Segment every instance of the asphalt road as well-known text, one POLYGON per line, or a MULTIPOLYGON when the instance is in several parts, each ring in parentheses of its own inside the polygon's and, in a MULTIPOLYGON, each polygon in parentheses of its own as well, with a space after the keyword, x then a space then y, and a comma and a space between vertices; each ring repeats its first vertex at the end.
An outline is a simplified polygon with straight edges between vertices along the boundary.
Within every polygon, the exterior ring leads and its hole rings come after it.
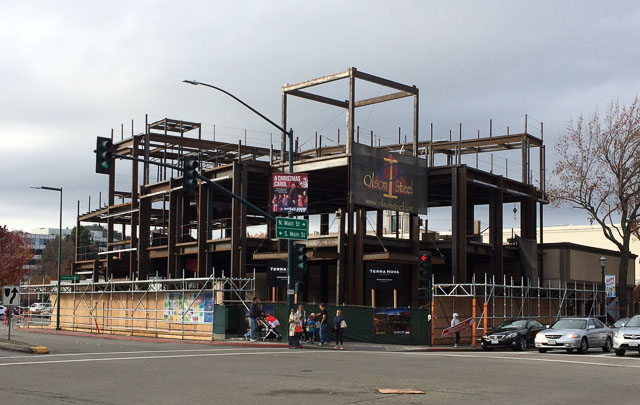
MULTIPOLYGON (((595 350, 585 355, 560 353, 514 352, 449 352, 427 353, 318 350, 296 350, 257 347, 245 348, 179 343, 158 343, 38 334, 19 331, 14 334, 17 339, 48 345, 51 351, 50 355, 28 355, 0 350, 0 393, 3 403, 12 404, 31 403, 163 404, 184 403, 243 404, 389 403, 410 404, 460 402, 511 404, 562 403, 637 403, 640 387, 640 354, 634 353, 621 358, 595 350), (377 392, 377 388, 410 388, 424 391, 426 395, 384 395, 377 392)), ((0 328, 0 334, 6 333, 6 328, 0 328)))

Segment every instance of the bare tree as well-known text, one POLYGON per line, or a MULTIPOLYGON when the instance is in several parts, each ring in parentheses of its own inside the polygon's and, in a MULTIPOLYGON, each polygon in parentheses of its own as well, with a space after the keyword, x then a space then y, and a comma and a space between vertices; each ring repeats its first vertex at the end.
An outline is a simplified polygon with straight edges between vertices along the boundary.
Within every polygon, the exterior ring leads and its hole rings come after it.
POLYGON ((603 118, 596 112, 587 120, 580 116, 576 123, 570 122, 566 132, 558 141, 555 149, 561 158, 554 170, 556 178, 551 187, 549 195, 556 204, 568 203, 575 207, 586 211, 590 218, 600 225, 606 238, 616 245, 622 257, 619 266, 620 290, 620 306, 622 315, 626 315, 627 305, 627 280, 631 238, 637 231, 636 225, 640 219, 640 103, 637 96, 629 107, 622 106, 617 102, 612 103, 603 118))

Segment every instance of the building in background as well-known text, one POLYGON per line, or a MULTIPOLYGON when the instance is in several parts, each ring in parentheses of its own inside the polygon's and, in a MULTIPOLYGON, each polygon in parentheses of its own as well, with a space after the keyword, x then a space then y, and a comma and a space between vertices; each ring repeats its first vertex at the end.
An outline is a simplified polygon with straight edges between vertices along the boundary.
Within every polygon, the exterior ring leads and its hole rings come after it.
MULTIPOLYGON (((37 268, 40 262, 42 253, 49 242, 56 239, 56 238, 59 233, 59 228, 36 228, 27 233, 26 231, 25 236, 29 242, 30 247, 33 253, 33 256, 24 267, 28 270, 32 270, 37 268)), ((63 237, 71 234, 72 230, 66 227, 62 232, 63 237)))

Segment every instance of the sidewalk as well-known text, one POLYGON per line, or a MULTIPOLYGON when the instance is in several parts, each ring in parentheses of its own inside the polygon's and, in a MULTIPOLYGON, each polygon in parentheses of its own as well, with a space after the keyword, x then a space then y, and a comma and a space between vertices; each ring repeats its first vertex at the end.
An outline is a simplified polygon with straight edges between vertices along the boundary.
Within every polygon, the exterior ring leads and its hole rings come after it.
MULTIPOLYGON (((20 328, 18 331, 29 334, 33 334, 35 339, 24 339, 24 335, 21 339, 26 340, 37 340, 36 336, 39 334, 44 334, 103 339, 134 341, 156 343, 175 343, 194 344, 214 346, 251 347, 256 348, 260 347, 277 348, 288 348, 287 341, 276 342, 270 341, 264 342, 259 340, 255 342, 251 342, 241 338, 235 338, 211 341, 205 340, 175 339, 109 334, 102 334, 49 329, 29 328, 20 328)), ((474 348, 469 345, 463 345, 457 348, 450 346, 437 346, 433 347, 421 345, 401 345, 355 342, 345 342, 344 347, 345 351, 397 352, 464 352, 481 350, 480 346, 474 348)), ((311 344, 303 343, 302 348, 306 350, 333 350, 335 345, 331 343, 321 347, 317 344, 311 344)), ((0 349, 4 348, 0 338, 0 349)))
MULTIPOLYGON (((450 346, 434 346, 434 347, 423 345, 402 345, 384 344, 357 342, 345 342, 343 346, 345 351, 361 351, 384 352, 465 352, 482 350, 479 346, 475 348, 469 345, 463 345, 457 348, 450 346)), ((335 344, 330 343, 320 347, 317 343, 311 344, 303 343, 301 348, 311 350, 334 350, 335 344)))

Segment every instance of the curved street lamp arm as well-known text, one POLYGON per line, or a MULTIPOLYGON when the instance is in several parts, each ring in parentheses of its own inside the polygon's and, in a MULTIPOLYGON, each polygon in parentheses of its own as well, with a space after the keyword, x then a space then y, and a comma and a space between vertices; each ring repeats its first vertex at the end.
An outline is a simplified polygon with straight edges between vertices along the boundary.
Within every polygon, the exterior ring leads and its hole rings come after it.
POLYGON ((268 122, 280 131, 288 134, 288 131, 283 128, 262 114, 240 99, 234 95, 227 91, 218 87, 205 83, 193 80, 183 80, 183 82, 194 85, 202 85, 219 91, 229 96, 240 103, 247 108, 268 122))

